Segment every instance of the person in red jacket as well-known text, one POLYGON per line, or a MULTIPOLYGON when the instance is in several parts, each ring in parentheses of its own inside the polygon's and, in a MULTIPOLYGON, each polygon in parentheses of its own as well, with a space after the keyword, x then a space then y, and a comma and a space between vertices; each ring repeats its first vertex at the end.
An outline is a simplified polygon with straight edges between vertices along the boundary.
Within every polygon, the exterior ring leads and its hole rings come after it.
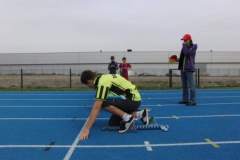
POLYGON ((123 57, 122 60, 122 64, 121 62, 119 66, 120 70, 120 75, 126 79, 128 80, 128 69, 132 67, 131 66, 128 62, 127 64, 127 60, 126 57, 123 57))

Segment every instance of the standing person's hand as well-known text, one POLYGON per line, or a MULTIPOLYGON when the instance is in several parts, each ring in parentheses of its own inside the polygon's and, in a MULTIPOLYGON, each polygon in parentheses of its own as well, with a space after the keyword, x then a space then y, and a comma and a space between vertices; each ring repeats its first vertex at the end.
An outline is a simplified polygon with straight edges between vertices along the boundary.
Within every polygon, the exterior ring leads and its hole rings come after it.
POLYGON ((90 129, 84 128, 81 133, 80 136, 80 140, 84 140, 88 139, 90 131, 88 130, 90 129))

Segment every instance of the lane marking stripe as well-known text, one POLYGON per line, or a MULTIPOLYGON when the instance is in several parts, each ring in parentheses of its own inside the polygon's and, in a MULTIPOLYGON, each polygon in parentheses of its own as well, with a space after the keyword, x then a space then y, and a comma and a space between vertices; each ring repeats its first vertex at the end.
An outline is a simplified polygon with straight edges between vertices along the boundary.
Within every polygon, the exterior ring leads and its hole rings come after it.
POLYGON ((206 138, 205 141, 209 144, 213 146, 215 148, 220 148, 220 145, 219 145, 210 139, 208 138, 206 138))
MULTIPOLYGON (((37 100, 42 101, 56 101, 54 100, 59 101, 85 101, 94 100, 94 96, 93 98, 0 98, 1 101, 7 101, 11 100, 22 101, 39 101, 37 100)), ((203 97, 200 96, 197 98, 202 99, 211 99, 228 98, 239 98, 240 96, 206 96, 208 97, 203 96, 203 97)), ((180 97, 169 97, 171 98, 165 97, 160 98, 154 97, 143 97, 143 101, 146 100, 166 100, 170 99, 170 100, 174 99, 178 99, 180 97)))
POLYGON ((64 157, 63 160, 70 160, 73 154, 76 149, 77 146, 80 146, 78 145, 80 141, 80 136, 83 130, 87 123, 88 119, 87 119, 84 124, 80 131, 76 137, 68 151, 64 157))
POLYGON ((179 117, 175 115, 173 115, 172 118, 177 119, 179 119, 179 117))
MULTIPOLYGON (((90 108, 92 107, 87 105, 83 106, 21 106, 23 105, 18 106, 14 105, 15 106, 8 105, 10 106, 0 106, 0 108, 90 108)), ((210 106, 214 105, 212 106, 219 105, 231 105, 240 104, 240 102, 232 102, 230 103, 201 103, 197 105, 200 106, 210 106)), ((151 104, 142 104, 142 106, 147 107, 152 107, 156 106, 157 107, 172 106, 177 106, 177 107, 181 105, 177 104, 153 104, 155 105, 151 104)), ((153 108, 151 109, 155 109, 157 108, 153 108)))
MULTIPOLYGON (((146 145, 144 144, 129 144, 127 145, 76 145, 75 148, 141 148, 146 148, 146 145)), ((185 143, 174 143, 156 144, 149 144, 149 146, 154 147, 169 147, 186 146, 194 146, 205 145, 209 145, 209 143, 207 142, 187 142, 185 143)), ((0 148, 42 148, 51 147, 49 146, 51 145, 0 145, 0 148)), ((219 145, 239 144, 240 144, 240 140, 234 140, 232 141, 215 141, 214 143, 218 144, 219 145)), ((55 146, 51 146, 53 148, 70 148, 73 146, 71 145, 53 145, 55 146)))
MULTIPOLYGON (((39 92, 30 92, 24 91, 26 92, 8 92, 10 93, 4 92, 0 92, 0 95, 94 95, 94 92, 90 92, 86 93, 82 92, 66 92, 64 93, 60 92, 54 93, 54 91, 49 93, 41 93, 41 91, 39 92)), ((201 94, 209 93, 213 94, 217 94, 234 93, 240 93, 240 90, 222 89, 198 89, 197 92, 201 94)), ((168 91, 160 90, 149 90, 147 91, 141 90, 141 93, 144 94, 155 94, 160 95, 158 94, 164 95, 164 94, 168 95, 173 94, 181 94, 181 91, 179 90, 172 90, 168 91)))
POLYGON ((152 151, 153 150, 151 146, 149 141, 144 141, 145 146, 147 151, 152 151))
MULTIPOLYGON (((177 115, 169 116, 154 116, 155 119, 179 119, 196 118, 216 118, 233 117, 240 117, 240 114, 225 114, 221 115, 203 115, 187 116, 175 116, 177 115)), ((34 118, 28 117, 30 118, 17 118, 19 117, 6 118, 2 117, 4 118, 0 118, 1 121, 16 120, 34 120, 53 121, 80 121, 84 120, 84 122, 87 118, 82 117, 70 118, 53 118, 49 117, 43 118, 45 117, 34 118)), ((99 117, 101 118, 97 118, 97 120, 107 120, 110 118, 106 117, 99 117)))

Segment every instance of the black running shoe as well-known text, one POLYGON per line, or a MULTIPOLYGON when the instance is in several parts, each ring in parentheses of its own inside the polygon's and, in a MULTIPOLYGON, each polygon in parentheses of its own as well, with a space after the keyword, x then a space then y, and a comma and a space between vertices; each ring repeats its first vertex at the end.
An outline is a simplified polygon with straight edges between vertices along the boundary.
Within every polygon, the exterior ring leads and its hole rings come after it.
POLYGON ((148 111, 149 110, 145 109, 143 111, 141 120, 144 125, 149 125, 149 118, 148 111))
POLYGON ((185 104, 188 106, 196 106, 198 104, 195 102, 191 101, 185 104))
POLYGON ((134 121, 134 117, 132 115, 130 119, 129 120, 129 121, 126 122, 122 121, 122 123, 120 125, 120 129, 118 131, 119 133, 123 133, 127 131, 132 125, 134 121))
POLYGON ((186 104, 190 102, 186 101, 180 101, 177 103, 182 104, 186 104))

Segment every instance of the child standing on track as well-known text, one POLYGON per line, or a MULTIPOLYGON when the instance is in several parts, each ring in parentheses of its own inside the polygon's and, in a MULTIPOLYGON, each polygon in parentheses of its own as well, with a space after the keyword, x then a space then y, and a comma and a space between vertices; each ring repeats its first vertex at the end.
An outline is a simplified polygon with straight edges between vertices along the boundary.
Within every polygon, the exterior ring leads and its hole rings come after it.
POLYGON ((132 124, 135 119, 141 119, 144 124, 148 125, 149 121, 147 108, 138 112, 141 102, 141 96, 138 90, 135 85, 121 76, 116 74, 103 74, 97 76, 95 72, 88 70, 81 73, 81 82, 91 88, 96 88, 96 99, 94 105, 93 103, 92 109, 85 124, 80 136, 80 141, 88 138, 90 130, 96 119, 101 109, 104 109, 113 114, 112 115, 109 120, 109 126, 120 126, 119 133, 123 133, 127 131, 132 124), (107 99, 109 92, 111 92, 117 95, 126 97, 125 99, 121 99, 109 100, 107 99))

